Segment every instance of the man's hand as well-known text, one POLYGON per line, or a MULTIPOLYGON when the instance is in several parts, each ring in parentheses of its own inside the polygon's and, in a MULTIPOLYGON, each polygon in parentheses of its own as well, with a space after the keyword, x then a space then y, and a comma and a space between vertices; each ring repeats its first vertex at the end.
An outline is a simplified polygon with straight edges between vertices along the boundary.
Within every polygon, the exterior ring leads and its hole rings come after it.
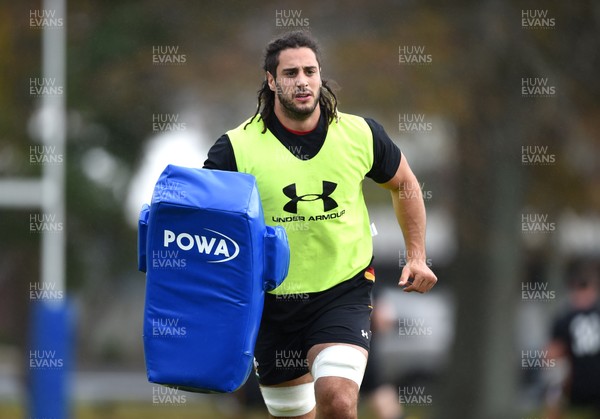
POLYGON ((415 292, 423 293, 427 292, 437 283, 437 278, 427 265, 425 257, 425 240, 426 216, 423 198, 419 184, 404 155, 401 155, 400 163, 396 173, 392 179, 385 183, 381 184, 384 188, 390 190, 395 214, 402 231, 406 248, 407 262, 403 269, 399 283, 405 292, 415 292), (408 189, 411 193, 405 194, 408 189))
POLYGON ((409 260, 403 268, 399 283, 398 285, 403 288, 403 292, 411 292, 415 291, 419 293, 427 293, 437 282, 437 278, 428 266, 424 260, 409 260))

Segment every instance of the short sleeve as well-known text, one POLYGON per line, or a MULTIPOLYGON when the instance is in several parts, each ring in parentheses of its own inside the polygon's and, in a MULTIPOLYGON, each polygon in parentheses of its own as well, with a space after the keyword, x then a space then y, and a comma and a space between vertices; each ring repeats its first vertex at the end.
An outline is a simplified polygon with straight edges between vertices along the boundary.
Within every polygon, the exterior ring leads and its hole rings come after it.
POLYGON ((203 168, 207 169, 231 171, 237 171, 237 165, 234 152, 229 137, 225 134, 220 137, 210 149, 206 160, 205 160, 203 168))
POLYGON ((371 130, 373 135, 373 164, 371 170, 365 175, 378 183, 385 183, 392 179, 396 173, 400 163, 401 157, 401 150, 396 146, 380 124, 369 118, 364 118, 371 130))

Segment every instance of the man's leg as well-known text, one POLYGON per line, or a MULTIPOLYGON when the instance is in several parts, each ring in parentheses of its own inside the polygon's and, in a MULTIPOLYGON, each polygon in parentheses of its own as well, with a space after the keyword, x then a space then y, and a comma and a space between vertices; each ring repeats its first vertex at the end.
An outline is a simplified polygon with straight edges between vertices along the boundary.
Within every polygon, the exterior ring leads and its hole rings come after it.
POLYGON ((301 419, 315 419, 315 395, 313 381, 311 374, 305 374, 299 378, 279 384, 271 386, 260 386, 261 392, 269 413, 270 418, 301 419))
POLYGON ((315 380, 316 411, 318 418, 337 419, 356 419, 359 389, 367 362, 368 352, 360 346, 348 344, 326 343, 314 345, 308 352, 309 367, 315 380))

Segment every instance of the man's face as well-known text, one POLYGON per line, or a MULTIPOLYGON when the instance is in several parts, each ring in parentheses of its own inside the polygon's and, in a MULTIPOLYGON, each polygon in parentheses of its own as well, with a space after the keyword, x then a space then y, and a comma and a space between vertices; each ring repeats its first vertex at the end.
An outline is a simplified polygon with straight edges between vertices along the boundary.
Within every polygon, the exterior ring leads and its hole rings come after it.
POLYGON ((289 118, 300 120, 307 119, 314 111, 319 102, 321 82, 320 69, 315 54, 310 48, 302 47, 282 50, 279 55, 279 64, 277 68, 275 78, 267 71, 267 79, 270 89, 276 93, 276 106, 279 101, 281 109, 289 118))

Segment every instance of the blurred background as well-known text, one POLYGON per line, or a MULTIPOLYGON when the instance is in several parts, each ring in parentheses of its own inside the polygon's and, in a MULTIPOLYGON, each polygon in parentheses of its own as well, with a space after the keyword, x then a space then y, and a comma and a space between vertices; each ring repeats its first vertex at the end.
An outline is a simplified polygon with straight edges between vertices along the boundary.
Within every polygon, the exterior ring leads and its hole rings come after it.
MULTIPOLYGON (((0 206, 0 418, 30 417, 27 409, 31 353, 27 350, 34 299, 66 298, 74 306, 73 362, 69 365, 71 416, 77 418, 241 418, 266 416, 254 379, 234 395, 167 394, 146 380, 141 336, 145 286, 144 275, 136 270, 136 220, 142 203, 149 202, 154 183, 167 162, 201 168, 209 147, 218 137, 254 113, 264 47, 273 37, 289 29, 309 29, 320 42, 324 54, 322 75, 335 85, 341 111, 377 119, 404 153, 420 181, 428 213, 428 261, 439 278, 438 286, 428 295, 403 294, 395 288, 404 260, 402 239, 392 211, 389 194, 369 180, 364 185, 370 215, 378 233, 374 238, 377 297, 385 311, 375 351, 381 383, 387 382, 409 418, 542 418, 550 380, 562 370, 562 362, 552 362, 545 350, 554 318, 567 307, 567 267, 583 262, 597 271, 600 258, 600 4, 593 1, 485 1, 425 2, 392 0, 304 1, 99 1, 69 0, 65 16, 54 16, 38 1, 3 2, 0 13, 0 179, 39 179, 47 165, 62 165, 65 171, 65 218, 60 220, 34 206, 0 206), (66 291, 64 295, 31 293, 40 290, 40 241, 43 234, 63 234, 66 241, 66 291), (62 150, 44 148, 39 114, 44 95, 61 95, 66 106, 66 147, 62 150), (42 36, 45 31, 66 31, 66 81, 63 87, 42 78, 42 36)), ((366 393, 360 406, 360 418, 377 418, 376 409, 366 393)))

